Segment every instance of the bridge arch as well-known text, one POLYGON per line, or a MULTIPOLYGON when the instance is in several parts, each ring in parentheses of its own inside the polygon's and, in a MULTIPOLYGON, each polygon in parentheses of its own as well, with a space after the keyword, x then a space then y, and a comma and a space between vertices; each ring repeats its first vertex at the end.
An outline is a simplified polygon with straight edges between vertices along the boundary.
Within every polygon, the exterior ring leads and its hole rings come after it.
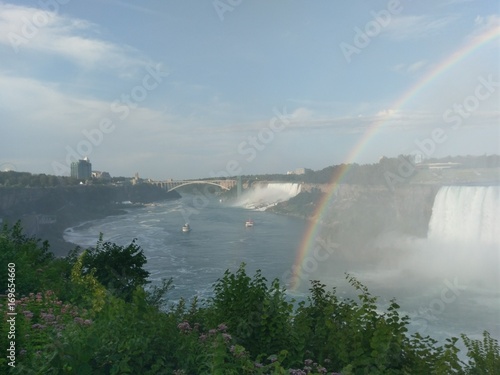
POLYGON ((168 184, 167 182, 168 191, 172 191, 184 186, 198 184, 202 184, 206 185, 206 184, 220 187, 221 188, 224 190, 230 190, 230 188, 218 183, 209 181, 188 181, 190 182, 185 182, 175 186, 171 187, 168 186, 168 184))

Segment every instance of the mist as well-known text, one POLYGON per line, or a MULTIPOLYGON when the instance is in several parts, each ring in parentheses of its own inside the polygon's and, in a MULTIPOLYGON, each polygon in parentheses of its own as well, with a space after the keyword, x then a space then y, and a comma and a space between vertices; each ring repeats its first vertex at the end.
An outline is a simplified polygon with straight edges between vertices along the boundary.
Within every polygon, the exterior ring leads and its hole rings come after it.
POLYGON ((244 191, 240 197, 232 204, 236 207, 241 207, 263 211, 277 204, 278 203, 286 201, 298 195, 301 190, 301 185, 296 183, 257 183, 249 189, 244 191))

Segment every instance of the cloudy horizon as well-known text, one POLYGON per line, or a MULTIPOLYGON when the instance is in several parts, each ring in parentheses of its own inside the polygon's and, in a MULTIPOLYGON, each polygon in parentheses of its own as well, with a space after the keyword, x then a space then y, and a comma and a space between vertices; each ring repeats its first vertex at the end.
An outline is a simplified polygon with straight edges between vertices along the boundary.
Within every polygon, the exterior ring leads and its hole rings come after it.
POLYGON ((0 164, 24 172, 69 175, 69 162, 88 156, 95 170, 107 171, 113 176, 133 176, 137 171, 141 177, 157 179, 203 178, 236 171, 240 174, 284 173, 302 167, 317 169, 346 162, 375 163, 383 155, 391 157, 415 152, 426 138, 435 142, 428 156, 499 154, 499 43, 500 17, 497 4, 472 0, 408 1, 356 1, 341 5, 329 2, 206 1, 164 2, 142 1, 140 6, 124 0, 88 1, 52 0, 28 1, 0 1, 0 114, 2 121, 0 164), (408 98, 400 99, 448 60, 448 65, 408 98), (467 54, 457 53, 474 44, 467 54))

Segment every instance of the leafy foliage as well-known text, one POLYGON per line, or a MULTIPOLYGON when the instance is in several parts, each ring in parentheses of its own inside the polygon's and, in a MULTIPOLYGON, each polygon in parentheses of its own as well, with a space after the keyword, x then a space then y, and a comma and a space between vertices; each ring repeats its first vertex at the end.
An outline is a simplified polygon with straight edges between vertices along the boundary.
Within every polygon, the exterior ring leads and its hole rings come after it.
POLYGON ((143 269, 146 259, 142 249, 134 241, 127 246, 120 246, 110 242, 103 242, 101 234, 96 247, 87 250, 82 257, 82 271, 83 275, 88 275, 92 274, 97 280, 115 295, 130 302, 133 293, 137 287, 142 287, 148 283, 149 272, 143 269))
MULTIPOLYGON (((60 295, 66 295, 71 293, 68 289, 69 286, 64 282, 69 276, 74 258, 74 253, 72 253, 65 259, 58 259, 51 253, 49 245, 46 241, 42 243, 38 240, 24 235, 19 221, 10 228, 7 224, 4 224, 0 232, 0 266, 2 270, 6 270, 9 263, 14 263, 16 271, 16 292, 21 296, 26 296, 31 292, 39 290, 42 285, 44 290, 54 290, 60 295)), ((4 271, 0 273, 0 292, 2 293, 6 290, 8 273, 4 271)))
MULTIPOLYGON (((20 225, 11 228, 4 227, 0 240, 2 262, 15 262, 19 270, 31 268, 33 276, 28 271, 18 280, 25 296, 18 295, 16 306, 16 367, 8 366, 5 357, 0 358, 1 373, 18 374, 294 374, 462 374, 472 375, 497 374, 500 367, 500 350, 498 342, 485 331, 482 340, 472 340, 465 335, 461 337, 467 349, 468 364, 459 359, 458 338, 451 337, 442 345, 430 337, 407 333, 409 318, 399 313, 399 305, 392 299, 385 310, 367 288, 352 276, 345 276, 358 295, 357 300, 343 299, 318 281, 312 281, 309 298, 294 307, 295 301, 288 300, 284 289, 276 279, 269 283, 259 270, 250 278, 243 263, 235 273, 228 271, 214 284, 214 297, 201 303, 195 298, 188 307, 184 300, 165 309, 165 296, 172 287, 172 281, 167 279, 151 290, 145 290, 148 274, 142 268, 146 260, 141 250, 134 242, 124 247, 99 240, 96 248, 58 260, 48 254, 48 246, 22 235, 20 225), (33 271, 36 262, 43 268, 43 272, 33 271), (56 282, 50 279, 58 273, 62 276, 56 282)), ((9 326, 5 318, 0 323, 0 342, 3 349, 9 345, 7 337, 9 326)), ((7 304, 1 303, 0 314, 6 318, 7 304)))
POLYGON ((498 373, 500 366, 500 349, 498 340, 493 339, 487 331, 483 331, 483 340, 473 340, 464 335, 461 336, 468 351, 469 362, 466 368, 469 374, 479 375, 494 374, 498 373))
POLYGON ((266 285, 266 280, 258 270, 252 279, 246 273, 243 263, 235 273, 226 271, 224 275, 214 286, 215 295, 212 301, 212 311, 211 323, 224 322, 228 325, 236 337, 239 344, 243 346, 253 355, 264 353, 270 354, 275 353, 291 344, 291 321, 293 305, 285 299, 285 290, 281 288, 277 279, 272 282, 270 287, 266 285))
POLYGON ((52 175, 40 174, 33 174, 26 172, 7 171, 2 173, 0 170, 0 186, 9 187, 50 187, 61 186, 76 185, 80 182, 78 180, 70 177, 64 177, 52 175))

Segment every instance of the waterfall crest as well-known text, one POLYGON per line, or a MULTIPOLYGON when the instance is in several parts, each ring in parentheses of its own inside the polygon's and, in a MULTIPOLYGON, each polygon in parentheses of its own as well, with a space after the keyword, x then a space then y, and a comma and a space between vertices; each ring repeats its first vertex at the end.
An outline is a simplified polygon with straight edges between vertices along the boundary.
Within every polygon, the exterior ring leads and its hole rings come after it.
POLYGON ((470 243, 492 245, 500 245, 500 186, 447 186, 441 188, 436 195, 431 218, 429 224, 428 239, 438 242, 455 243, 470 243))

